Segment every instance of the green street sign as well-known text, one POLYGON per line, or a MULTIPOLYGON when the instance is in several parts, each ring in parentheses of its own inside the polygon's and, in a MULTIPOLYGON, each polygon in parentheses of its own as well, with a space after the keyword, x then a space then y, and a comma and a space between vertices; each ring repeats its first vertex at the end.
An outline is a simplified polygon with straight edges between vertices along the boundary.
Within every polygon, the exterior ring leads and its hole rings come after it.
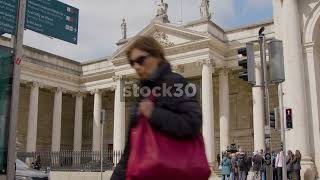
POLYGON ((12 35, 15 35, 16 33, 16 26, 17 14, 18 4, 18 0, 0 0, 0 32, 4 33, 8 33, 12 35))
POLYGON ((62 40, 75 44, 77 44, 78 38, 78 27, 79 11, 78 9, 56 0, 27 0, 26 19, 25 28, 42 34, 62 40))
POLYGON ((10 109, 11 99, 12 89, 13 67, 13 53, 12 49, 6 47, 0 46, 0 174, 6 174, 7 164, 8 141, 9 126, 10 116, 10 109))

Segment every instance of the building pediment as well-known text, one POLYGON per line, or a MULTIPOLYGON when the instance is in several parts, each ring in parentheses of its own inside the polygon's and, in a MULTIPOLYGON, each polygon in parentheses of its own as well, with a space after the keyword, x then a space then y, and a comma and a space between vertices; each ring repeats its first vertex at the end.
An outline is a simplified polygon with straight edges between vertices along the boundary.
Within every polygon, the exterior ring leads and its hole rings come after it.
POLYGON ((165 24, 151 23, 134 37, 131 38, 116 51, 113 55, 111 59, 113 59, 125 56, 125 53, 127 49, 132 43, 137 36, 151 36, 155 38, 164 48, 168 48, 188 43, 196 42, 200 40, 209 38, 210 36, 208 34, 200 32, 189 30, 185 28, 168 24, 165 24))

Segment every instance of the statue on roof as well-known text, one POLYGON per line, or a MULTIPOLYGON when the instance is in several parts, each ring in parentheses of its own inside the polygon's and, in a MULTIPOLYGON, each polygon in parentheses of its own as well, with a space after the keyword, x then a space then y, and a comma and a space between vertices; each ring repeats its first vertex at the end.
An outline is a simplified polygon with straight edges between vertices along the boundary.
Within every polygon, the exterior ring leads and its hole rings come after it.
POLYGON ((165 23, 170 23, 170 21, 169 21, 167 13, 168 9, 168 4, 163 1, 165 0, 160 0, 160 3, 159 1, 158 6, 156 11, 156 15, 154 19, 156 22, 165 23))
POLYGON ((158 4, 158 8, 156 13, 156 17, 163 16, 163 15, 167 15, 168 5, 168 4, 163 2, 163 0, 161 0, 158 4))
POLYGON ((121 27, 122 36, 122 39, 126 39, 127 37, 127 26, 126 21, 123 17, 121 27))
POLYGON ((209 0, 202 0, 202 2, 200 8, 201 19, 210 20, 211 18, 211 13, 209 11, 209 6, 210 8, 209 4, 209 0))

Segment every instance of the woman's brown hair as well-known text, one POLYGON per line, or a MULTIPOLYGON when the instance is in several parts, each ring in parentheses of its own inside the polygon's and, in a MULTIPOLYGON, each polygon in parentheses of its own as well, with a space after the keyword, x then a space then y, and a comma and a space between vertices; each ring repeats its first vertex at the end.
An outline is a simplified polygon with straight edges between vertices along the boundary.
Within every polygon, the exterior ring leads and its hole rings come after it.
POLYGON ((134 41, 129 47, 126 53, 127 58, 130 59, 130 56, 133 49, 138 49, 144 51, 148 53, 152 56, 157 58, 161 60, 162 63, 166 63, 168 61, 165 59, 165 55, 163 47, 152 37, 146 36, 138 36, 134 41))

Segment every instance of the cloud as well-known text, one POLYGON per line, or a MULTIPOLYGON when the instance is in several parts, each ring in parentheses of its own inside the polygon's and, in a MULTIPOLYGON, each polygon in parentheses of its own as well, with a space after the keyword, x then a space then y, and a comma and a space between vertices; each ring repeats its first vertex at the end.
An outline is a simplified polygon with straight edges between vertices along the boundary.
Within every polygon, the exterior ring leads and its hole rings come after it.
MULTIPOLYGON (((76 7, 80 9, 79 26, 79 31, 78 44, 74 45, 57 39, 51 39, 45 36, 29 31, 25 32, 25 44, 46 51, 78 61, 97 59, 103 57, 110 56, 118 47, 114 44, 121 38, 121 32, 120 25, 123 17, 127 19, 128 35, 130 36, 134 36, 150 23, 155 14, 157 0, 60 0, 63 2, 76 7)), ((176 23, 180 20, 181 4, 182 1, 182 14, 184 23, 194 20, 199 19, 200 15, 199 8, 202 0, 164 0, 169 4, 168 15, 172 23, 176 23)), ((223 26, 231 19, 236 18, 236 9, 235 0, 210 0, 210 10, 213 14, 213 20, 219 25, 223 26)), ((247 0, 250 5, 258 4, 255 1, 268 1, 266 0, 247 0)))

